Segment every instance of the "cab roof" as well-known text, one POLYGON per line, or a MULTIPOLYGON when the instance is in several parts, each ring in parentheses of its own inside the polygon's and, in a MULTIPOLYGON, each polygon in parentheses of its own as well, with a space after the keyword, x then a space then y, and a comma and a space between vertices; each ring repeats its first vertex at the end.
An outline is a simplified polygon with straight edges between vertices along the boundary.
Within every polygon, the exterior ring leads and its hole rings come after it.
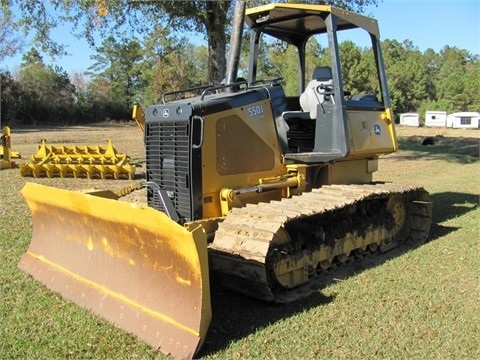
POLYGON ((250 28, 262 27, 262 31, 270 35, 288 42, 295 43, 314 34, 323 33, 327 32, 325 20, 329 14, 335 15, 338 19, 338 30, 342 30, 356 28, 361 28, 373 35, 378 39, 380 35, 377 20, 345 10, 331 6, 321 5, 293 4, 285 3, 275 3, 247 9, 245 13, 245 21, 250 28))

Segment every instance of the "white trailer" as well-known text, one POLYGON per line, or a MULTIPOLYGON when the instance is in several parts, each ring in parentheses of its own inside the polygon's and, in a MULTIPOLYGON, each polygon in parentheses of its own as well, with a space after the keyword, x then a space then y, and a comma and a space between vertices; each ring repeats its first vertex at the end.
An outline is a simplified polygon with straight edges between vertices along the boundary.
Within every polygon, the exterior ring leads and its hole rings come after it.
POLYGON ((412 113, 404 113, 400 114, 400 125, 409 126, 419 127, 419 115, 418 113, 414 113, 410 112, 412 113))
POLYGON ((480 112, 458 112, 454 113, 448 115, 447 120, 447 127, 458 128, 480 128, 480 112))
POLYGON ((445 111, 426 111, 425 116, 425 126, 430 127, 446 127, 447 123, 447 112, 445 111))

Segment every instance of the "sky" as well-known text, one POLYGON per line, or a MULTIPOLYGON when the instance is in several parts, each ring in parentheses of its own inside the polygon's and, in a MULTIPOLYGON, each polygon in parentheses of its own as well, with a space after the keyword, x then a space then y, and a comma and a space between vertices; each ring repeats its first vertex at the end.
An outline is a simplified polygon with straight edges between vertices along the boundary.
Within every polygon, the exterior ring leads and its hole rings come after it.
POLYGON ((421 51, 431 48, 438 52, 446 45, 453 46, 467 50, 471 53, 480 55, 480 0, 389 0, 384 0, 375 8, 370 8, 365 14, 377 19, 379 23, 381 39, 394 39, 402 42, 407 39, 411 40, 421 51))
MULTIPOLYGON (((378 19, 382 40, 390 39, 399 41, 410 40, 421 52, 431 48, 437 52, 447 45, 467 50, 472 54, 480 55, 480 0, 378 0, 378 5, 366 8, 365 15, 378 19)), ((71 55, 52 60, 48 56, 44 56, 44 63, 60 66, 70 74, 84 71, 94 63, 89 57, 95 52, 84 40, 76 38, 69 34, 68 25, 55 32, 55 40, 67 45, 67 50, 71 55)), ((18 54, 14 57, 6 58, 0 65, 0 69, 13 71, 21 64, 22 54, 18 54)), ((30 45, 26 44, 25 51, 30 50, 30 45)), ((100 46, 101 38, 99 42, 96 46, 100 46)), ((364 46, 367 44, 358 44, 364 46)))

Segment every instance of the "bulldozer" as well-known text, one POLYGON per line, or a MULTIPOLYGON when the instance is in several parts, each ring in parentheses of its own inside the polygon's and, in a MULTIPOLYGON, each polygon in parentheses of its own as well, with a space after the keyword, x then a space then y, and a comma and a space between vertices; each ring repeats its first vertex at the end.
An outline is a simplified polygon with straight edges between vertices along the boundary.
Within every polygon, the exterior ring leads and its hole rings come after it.
POLYGON ((99 315, 174 358, 192 358, 203 345, 211 319, 210 280, 235 291, 269 302, 287 302, 300 296, 300 291, 329 268, 361 253, 385 252, 402 243, 426 241, 431 221, 431 203, 428 192, 420 186, 372 181, 380 156, 397 151, 398 147, 377 20, 332 6, 278 3, 246 9, 244 0, 236 3, 226 77, 223 83, 163 94, 160 103, 135 110, 143 130, 146 150, 146 205, 118 201, 114 193, 82 193, 27 183, 21 191, 31 211, 33 224, 32 238, 28 249, 19 262, 19 267, 54 291, 99 315), (344 85, 339 34, 357 29, 366 33, 371 42, 379 90, 373 94, 349 94, 344 85), (272 41, 293 47, 298 57, 298 75, 297 79, 261 78, 262 44, 270 46, 272 41), (307 64, 308 40, 323 35, 329 56, 329 64, 307 64), (240 48, 244 23, 250 28, 248 73, 239 79, 240 48), (298 95, 286 95, 284 81, 298 83, 298 95))

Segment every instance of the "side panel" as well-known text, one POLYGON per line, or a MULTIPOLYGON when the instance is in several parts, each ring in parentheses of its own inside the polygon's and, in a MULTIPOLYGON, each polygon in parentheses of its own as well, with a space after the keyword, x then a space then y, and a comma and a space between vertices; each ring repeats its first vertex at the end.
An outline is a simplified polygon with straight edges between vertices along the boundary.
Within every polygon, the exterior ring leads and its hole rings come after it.
POLYGON ((389 119, 386 112, 371 110, 348 110, 347 113, 349 129, 351 150, 350 155, 347 159, 365 157, 372 157, 378 155, 390 153, 397 150, 397 143, 395 137, 393 125, 389 119))
POLYGON ((363 159, 344 161, 336 162, 320 169, 319 176, 319 181, 322 185, 341 184, 359 184, 372 182, 373 177, 373 173, 378 170, 378 159, 363 159))
POLYGON ((240 189, 257 185, 260 178, 278 176, 285 173, 285 168, 282 163, 280 146, 269 99, 265 99, 221 112, 204 116, 204 144, 202 148, 203 212, 205 217, 221 216, 220 203, 220 190, 224 188, 240 189))

